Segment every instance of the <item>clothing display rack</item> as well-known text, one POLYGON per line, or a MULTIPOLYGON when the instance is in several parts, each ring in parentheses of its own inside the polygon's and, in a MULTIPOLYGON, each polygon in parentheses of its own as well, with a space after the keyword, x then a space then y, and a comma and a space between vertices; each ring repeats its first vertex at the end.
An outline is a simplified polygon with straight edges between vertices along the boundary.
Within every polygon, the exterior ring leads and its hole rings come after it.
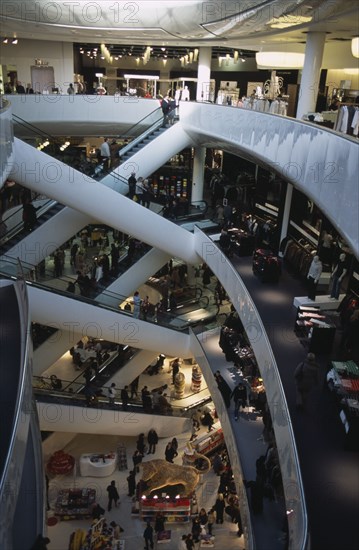
POLYGON ((330 317, 316 307, 308 306, 298 306, 294 330, 298 336, 307 340, 309 352, 325 354, 331 352, 333 346, 336 329, 332 322, 330 317))

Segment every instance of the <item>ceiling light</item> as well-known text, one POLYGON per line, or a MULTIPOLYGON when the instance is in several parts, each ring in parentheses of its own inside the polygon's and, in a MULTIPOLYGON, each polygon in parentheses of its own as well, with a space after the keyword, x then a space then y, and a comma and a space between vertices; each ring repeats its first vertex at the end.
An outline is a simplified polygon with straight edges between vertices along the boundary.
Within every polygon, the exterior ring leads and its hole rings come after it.
POLYGON ((8 43, 8 39, 6 38, 4 38, 3 41, 4 44, 7 44, 8 43))
POLYGON ((258 69, 278 69, 287 68, 298 69, 303 68, 304 62, 305 53, 285 52, 256 52, 256 60, 258 69))
POLYGON ((14 45, 18 44, 18 40, 19 39, 15 38, 12 40, 12 44, 14 45))
POLYGON ((351 44, 351 48, 352 54, 355 58, 359 58, 359 36, 353 38, 351 44))

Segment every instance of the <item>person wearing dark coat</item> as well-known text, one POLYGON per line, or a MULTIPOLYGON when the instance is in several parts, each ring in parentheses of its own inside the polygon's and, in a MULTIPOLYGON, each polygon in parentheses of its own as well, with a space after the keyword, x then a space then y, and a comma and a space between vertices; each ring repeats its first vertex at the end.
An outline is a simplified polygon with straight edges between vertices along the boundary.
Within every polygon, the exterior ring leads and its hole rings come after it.
POLYGON ((127 476, 128 490, 128 496, 131 497, 135 494, 136 490, 136 480, 135 476, 136 474, 135 470, 131 470, 128 477, 127 476))
POLYGON ((127 409, 129 398, 128 390, 128 386, 125 386, 121 391, 121 395, 122 407, 123 411, 126 411, 127 409))
POLYGON ((192 531, 193 540, 195 543, 199 542, 199 538, 201 533, 201 524, 198 516, 194 518, 193 517, 191 533, 192 531))
POLYGON ((145 529, 143 535, 145 542, 145 550, 149 550, 149 548, 153 549, 154 548, 153 535, 153 527, 152 527, 150 522, 148 521, 145 529))
POLYGON ((142 461, 143 455, 137 450, 136 449, 132 457, 134 468, 134 472, 139 472, 139 468, 138 466, 142 461))
POLYGON ((316 356, 312 353, 308 353, 306 359, 297 365, 295 370, 294 375, 296 386, 296 405, 298 409, 302 409, 305 407, 309 393, 315 385, 318 385, 318 375, 319 367, 316 361, 316 356))
POLYGON ((173 458, 178 454, 172 445, 172 442, 169 442, 166 447, 165 452, 165 460, 171 463, 173 463, 173 458))
POLYGON ((217 383, 218 388, 222 396, 226 406, 228 408, 230 407, 231 395, 231 390, 227 383, 222 376, 219 371, 216 371, 214 375, 215 378, 217 383))
POLYGON ((156 515, 155 520, 155 524, 154 529, 156 533, 157 533, 161 532, 165 530, 165 519, 162 512, 158 512, 156 515))
POLYGON ((108 511, 111 511, 112 505, 112 500, 117 508, 119 498, 119 494, 115 485, 115 481, 113 480, 107 488, 108 496, 108 511))
POLYGON ((145 453, 145 438, 144 433, 141 433, 138 438, 136 444, 136 448, 142 456, 143 457, 145 453))
POLYGON ((234 401, 234 412, 235 420, 237 420, 238 419, 240 407, 244 408, 246 407, 247 399, 247 389, 243 382, 239 382, 232 392, 230 396, 234 401))
POLYGON ((149 448, 147 454, 154 454, 156 449, 156 446, 158 442, 158 436, 156 431, 154 430, 156 429, 150 429, 147 436, 147 440, 149 448))
POLYGON ((217 498, 215 502, 214 509, 216 513, 216 523, 218 524, 222 524, 223 522, 223 518, 225 506, 225 502, 224 499, 223 494, 218 494, 217 498))

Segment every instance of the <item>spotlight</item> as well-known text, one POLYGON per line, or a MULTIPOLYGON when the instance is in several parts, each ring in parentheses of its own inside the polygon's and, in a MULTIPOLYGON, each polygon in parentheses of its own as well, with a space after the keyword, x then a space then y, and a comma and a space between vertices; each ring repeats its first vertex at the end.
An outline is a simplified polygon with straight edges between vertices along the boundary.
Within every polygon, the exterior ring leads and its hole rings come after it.
POLYGON ((18 44, 18 40, 19 39, 15 38, 12 40, 12 44, 14 45, 18 44))
POLYGON ((4 38, 3 41, 4 44, 7 44, 8 42, 8 38, 4 38))

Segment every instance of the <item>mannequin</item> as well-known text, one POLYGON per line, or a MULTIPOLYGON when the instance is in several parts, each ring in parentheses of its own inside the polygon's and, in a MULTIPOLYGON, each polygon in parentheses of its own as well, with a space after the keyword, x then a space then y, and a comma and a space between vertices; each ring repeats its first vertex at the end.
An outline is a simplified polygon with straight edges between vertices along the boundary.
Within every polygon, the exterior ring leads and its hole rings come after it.
POLYGON ((345 260, 346 260, 346 256, 343 252, 342 254, 340 254, 338 262, 333 271, 331 276, 332 278, 332 288, 330 296, 331 299, 338 300, 340 292, 340 286, 343 279, 347 271, 345 260))
POLYGON ((322 272, 322 263, 316 254, 313 259, 311 264, 307 275, 308 289, 308 296, 311 300, 315 301, 315 293, 319 278, 322 272))
POLYGON ((181 100, 184 101, 189 101, 190 99, 190 93, 187 85, 185 85, 183 91, 182 89, 182 93, 181 100))

